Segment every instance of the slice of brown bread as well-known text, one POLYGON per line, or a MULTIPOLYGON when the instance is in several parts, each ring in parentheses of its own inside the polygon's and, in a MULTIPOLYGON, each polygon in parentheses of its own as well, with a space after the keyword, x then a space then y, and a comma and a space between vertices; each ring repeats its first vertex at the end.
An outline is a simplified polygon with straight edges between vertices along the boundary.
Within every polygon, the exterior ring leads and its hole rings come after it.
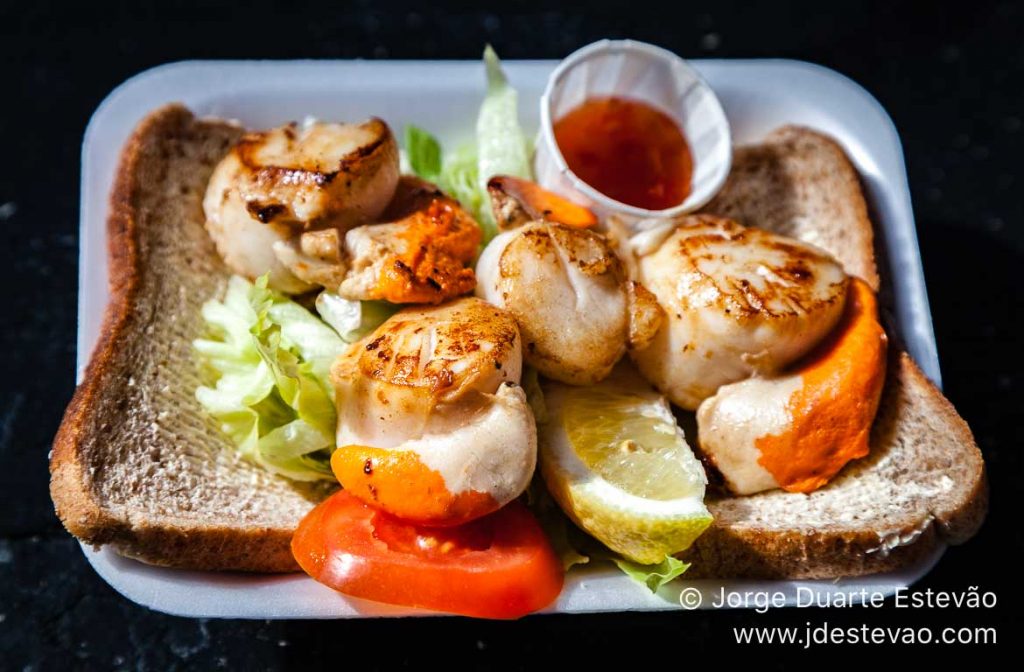
POLYGON ((877 291, 879 284, 873 245, 873 231, 857 173, 838 143, 826 135, 799 126, 785 126, 773 131, 762 143, 735 148, 730 175, 722 189, 703 211, 729 217, 747 226, 762 228, 800 239, 825 249, 840 261, 848 273, 860 277, 877 291))
POLYGON ((212 169, 242 132, 238 127, 221 122, 198 121, 182 106, 169 106, 153 112, 136 129, 124 149, 116 177, 108 226, 111 300, 105 316, 102 335, 56 437, 51 462, 51 493, 59 516, 70 532, 90 544, 111 544, 121 553, 156 564, 195 568, 276 572, 297 569, 288 547, 298 521, 322 495, 322 488, 296 485, 241 460, 196 401, 193 391, 200 383, 190 344, 201 331, 200 306, 222 289, 228 275, 204 229, 201 200, 212 169))
MULTIPOLYGON (((92 544, 112 544, 119 552, 151 563, 202 569, 285 571, 295 569, 288 546, 296 522, 326 493, 324 487, 300 486, 241 461, 193 398, 198 379, 189 343, 200 332, 199 307, 222 288, 227 276, 202 225, 201 199, 210 171, 241 131, 229 124, 196 120, 181 106, 172 106, 156 111, 141 123, 124 150, 114 191, 109 225, 112 298, 101 338, 54 443, 51 491, 59 515, 71 533, 92 544)), ((827 488, 808 496, 778 492, 708 501, 717 521, 686 555, 695 562, 690 576, 836 577, 894 569, 927 553, 942 539, 955 544, 973 535, 983 518, 987 501, 983 462, 967 426, 906 356, 894 358, 875 431, 872 456, 851 466, 827 488)), ((855 175, 841 151, 806 151, 814 171, 789 155, 786 181, 766 176, 763 188, 751 177, 746 188, 765 202, 790 197, 806 214, 789 221, 783 217, 746 222, 804 237, 819 226, 818 241, 860 240, 842 260, 854 272, 866 278, 875 272, 869 230, 843 234, 832 227, 870 227, 855 175), (837 204, 838 211, 864 215, 828 218, 808 203, 830 201, 814 194, 817 189, 836 190, 835 175, 852 204, 837 204), (805 175, 802 188, 794 192, 793 175, 805 175)), ((836 147, 831 141, 811 132, 815 143, 836 147)))

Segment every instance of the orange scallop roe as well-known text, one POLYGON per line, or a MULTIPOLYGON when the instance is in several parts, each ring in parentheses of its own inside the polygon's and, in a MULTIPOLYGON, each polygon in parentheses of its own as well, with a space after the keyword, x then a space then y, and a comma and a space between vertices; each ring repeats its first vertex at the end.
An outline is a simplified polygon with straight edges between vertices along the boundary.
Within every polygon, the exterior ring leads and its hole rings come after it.
POLYGON ((825 485, 848 461, 868 455, 870 430, 877 410, 885 378, 887 337, 878 320, 876 298, 870 287, 860 279, 854 278, 850 285, 844 316, 832 334, 800 363, 794 372, 802 377, 802 385, 789 399, 787 406, 792 421, 788 433, 760 437, 754 442, 761 453, 759 462, 775 479, 781 488, 791 492, 810 492, 825 485))
POLYGON ((587 208, 550 191, 543 188, 538 184, 529 180, 512 176, 503 175, 492 177, 488 182, 488 190, 492 192, 496 191, 506 194, 517 201, 529 217, 562 224, 574 228, 592 228, 597 226, 598 220, 595 214, 587 208))
POLYGON ((447 526, 463 524, 500 508, 498 502, 489 493, 472 490, 454 494, 449 491, 442 475, 426 466, 415 452, 408 450, 392 450, 356 445, 346 445, 335 450, 331 459, 332 471, 345 489, 367 504, 404 520, 424 525, 447 526))
POLYGON ((392 255, 385 263, 376 288, 376 297, 393 303, 417 303, 438 304, 448 299, 468 293, 474 289, 476 282, 474 271, 469 265, 474 259, 482 239, 482 233, 478 224, 449 199, 435 198, 425 210, 416 212, 406 219, 406 228, 399 234, 405 245, 404 253, 392 255))

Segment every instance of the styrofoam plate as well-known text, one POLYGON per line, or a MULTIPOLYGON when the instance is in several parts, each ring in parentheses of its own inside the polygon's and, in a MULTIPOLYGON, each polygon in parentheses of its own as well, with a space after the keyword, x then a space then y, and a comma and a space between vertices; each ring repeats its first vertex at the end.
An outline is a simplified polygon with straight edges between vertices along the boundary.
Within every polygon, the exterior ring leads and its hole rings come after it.
MULTIPOLYGON (((83 146, 79 315, 77 376, 81 377, 98 336, 108 297, 106 224, 109 195, 120 150, 135 125, 151 110, 167 102, 183 102, 199 115, 233 118, 252 128, 267 127, 312 115, 324 119, 355 120, 376 114, 398 129, 410 122, 436 133, 447 147, 472 138, 477 109, 485 86, 480 62, 253 61, 249 62, 182 62, 151 69, 125 82, 106 98, 89 123, 83 146)), ((941 380, 900 142, 889 116, 872 97, 852 81, 828 69, 801 62, 777 60, 693 61, 717 93, 729 118, 735 143, 754 142, 782 123, 804 124, 832 135, 844 146, 863 178, 888 265, 883 271, 893 280, 895 318, 910 353, 934 382, 941 380)), ((256 618, 320 618, 417 615, 432 613, 347 598, 299 574, 275 576, 193 572, 153 567, 118 556, 112 550, 83 547, 91 564, 108 583, 129 599, 154 609, 185 616, 256 618)), ((790 605, 811 594, 890 594, 924 576, 944 552, 941 547, 918 564, 893 573, 835 581, 675 581, 654 596, 612 567, 598 566, 572 570, 559 600, 547 611, 562 612, 680 609, 680 591, 696 589, 707 609, 721 590, 781 593, 790 605)), ((520 94, 520 116, 527 130, 538 128, 538 101, 555 61, 507 61, 504 68, 520 94)), ((683 600, 694 606, 694 591, 689 590, 683 600)))

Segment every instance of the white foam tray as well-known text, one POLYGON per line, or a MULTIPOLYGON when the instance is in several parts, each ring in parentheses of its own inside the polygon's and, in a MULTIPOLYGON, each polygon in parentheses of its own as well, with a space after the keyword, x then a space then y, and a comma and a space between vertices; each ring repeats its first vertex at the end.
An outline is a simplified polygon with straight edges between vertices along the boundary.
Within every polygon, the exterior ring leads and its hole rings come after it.
MULTIPOLYGON (((77 376, 80 380, 98 335, 108 297, 106 222, 111 185, 120 150, 135 124, 154 108, 167 102, 183 102, 199 115, 234 118, 251 127, 267 127, 312 115, 323 119, 356 120, 372 114, 386 119, 396 130, 410 122, 435 132, 447 146, 471 138, 484 84, 480 62, 251 61, 247 62, 182 62, 151 69, 125 82, 105 99, 90 121, 83 144, 80 237, 80 278, 77 376)), ((721 99, 737 143, 752 142, 784 123, 805 124, 835 136, 844 146, 863 178, 889 264, 883 272, 895 281, 895 316, 910 353, 934 382, 941 380, 899 136, 884 109, 857 84, 830 70, 802 62, 779 60, 693 61, 721 99)), ((105 581, 130 600, 160 611, 193 617, 274 618, 329 618, 422 615, 431 613, 344 597, 300 574, 275 576, 191 572, 151 567, 104 550, 83 547, 89 561, 105 581)), ((590 567, 570 572, 563 592, 549 612, 586 612, 679 609, 679 592, 692 587, 700 591, 706 609, 720 591, 780 591, 791 605, 808 592, 856 595, 862 590, 889 594, 922 578, 941 557, 942 547, 920 563, 899 572, 837 581, 677 581, 653 595, 611 567, 590 567)), ((538 101, 554 61, 507 61, 505 67, 520 96, 520 115, 526 129, 538 128, 538 101)))

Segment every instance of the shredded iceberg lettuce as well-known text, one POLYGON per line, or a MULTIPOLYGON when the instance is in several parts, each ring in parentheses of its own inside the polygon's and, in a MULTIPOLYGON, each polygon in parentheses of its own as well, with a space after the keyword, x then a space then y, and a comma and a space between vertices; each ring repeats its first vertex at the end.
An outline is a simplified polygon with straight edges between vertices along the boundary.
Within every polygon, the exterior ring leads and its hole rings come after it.
POLYGON ((478 181, 479 170, 476 149, 474 145, 462 145, 444 157, 442 172, 438 177, 437 184, 445 192, 457 200, 470 211, 481 226, 483 234, 482 245, 486 245, 498 232, 491 208, 489 193, 479 188, 478 181))
POLYGON ((346 299, 334 293, 325 290, 320 293, 315 302, 315 307, 321 319, 329 325, 348 343, 353 343, 375 329, 389 317, 399 310, 400 306, 384 301, 360 301, 346 299))
POLYGON ((487 83, 487 92, 479 112, 476 129, 478 150, 479 187, 485 194, 488 180, 495 175, 508 175, 528 179, 532 179, 532 173, 527 142, 518 120, 518 95, 515 89, 509 85, 497 55, 491 46, 487 45, 484 54, 487 83))
POLYGON ((509 84, 494 50, 489 45, 483 54, 487 79, 487 90, 479 112, 476 127, 475 143, 461 146, 450 152, 443 151, 440 142, 426 130, 410 125, 404 129, 404 154, 410 170, 419 177, 435 183, 446 193, 460 202, 475 218, 483 230, 483 245, 487 244, 497 231, 486 186, 489 178, 500 174, 532 179, 529 144, 518 122, 517 93, 509 84))
POLYGON ((201 310, 207 326, 206 337, 194 340, 193 346, 209 383, 196 389, 196 398, 237 446, 242 456, 277 474, 301 481, 332 479, 329 461, 335 442, 336 416, 333 387, 329 381, 330 365, 348 344, 330 327, 299 304, 268 288, 266 275, 253 283, 235 275, 230 280, 223 300, 209 300, 201 310))

